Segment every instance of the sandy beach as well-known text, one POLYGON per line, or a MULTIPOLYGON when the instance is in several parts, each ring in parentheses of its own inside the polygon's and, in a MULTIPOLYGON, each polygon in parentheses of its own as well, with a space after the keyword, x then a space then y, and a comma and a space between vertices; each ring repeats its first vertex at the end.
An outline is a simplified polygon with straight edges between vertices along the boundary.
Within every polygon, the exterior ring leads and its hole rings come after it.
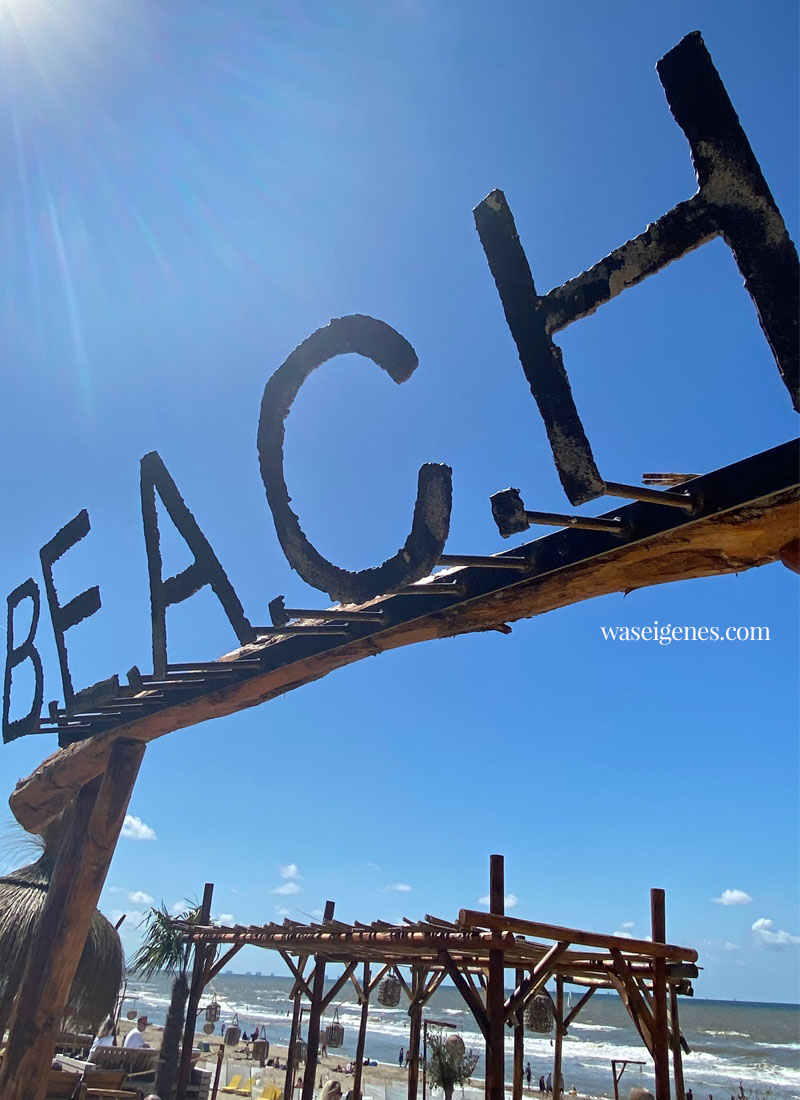
MULTIPOLYGON (((283 1088, 285 1081, 285 1070, 267 1066, 263 1068, 252 1057, 252 1044, 241 1042, 235 1047, 226 1046, 220 1083, 224 1085, 234 1074, 242 1073, 245 1088, 249 1079, 260 1087, 275 1085, 283 1088)), ((385 1087, 395 1084, 406 1084, 408 1070, 396 1064, 379 1063, 375 1066, 362 1066, 362 1091, 368 1093, 370 1084, 385 1087)), ((320 1055, 317 1068, 317 1089, 334 1077, 341 1082, 343 1096, 352 1087, 353 1075, 345 1072, 349 1057, 329 1053, 326 1057, 320 1055)), ((211 1048, 198 1062, 205 1068, 215 1070, 222 1039, 221 1035, 208 1036, 201 1031, 195 1034, 194 1049, 202 1049, 206 1044, 211 1048)), ((160 1047, 164 1028, 150 1025, 143 1031, 146 1042, 154 1048, 160 1047)), ((269 1059, 279 1058, 282 1068, 286 1064, 287 1046, 270 1043, 269 1059)), ((120 1023, 120 1043, 136 1023, 122 1019, 120 1023)), ((538 1087, 523 1090, 523 1096, 539 1095, 538 1087)), ((483 1079, 473 1078, 470 1086, 482 1089, 483 1079)), ((303 1077, 305 1066, 302 1062, 297 1071, 296 1082, 303 1077)), ((581 1100, 574 1094, 564 1093, 571 1100, 581 1100)), ((299 1098, 299 1090, 296 1084, 295 1093, 299 1098)))

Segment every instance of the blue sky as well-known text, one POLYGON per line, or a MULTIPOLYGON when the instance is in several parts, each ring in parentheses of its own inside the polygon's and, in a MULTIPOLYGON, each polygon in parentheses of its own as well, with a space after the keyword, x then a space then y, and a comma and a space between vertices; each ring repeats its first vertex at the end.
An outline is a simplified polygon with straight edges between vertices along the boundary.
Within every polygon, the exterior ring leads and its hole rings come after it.
MULTIPOLYGON (((492 522, 488 496, 511 483, 533 509, 567 508, 472 220, 472 208, 495 186, 505 190, 540 291, 576 275, 696 189, 686 142, 667 108, 654 63, 690 30, 701 30, 795 241, 798 235, 797 11, 794 3, 495 3, 293 3, 6 0, 0 7, 0 220, 5 592, 39 572, 38 549, 84 506, 93 530, 55 569, 63 598, 99 583, 103 610, 67 634, 75 687, 150 661, 149 602, 138 490, 139 457, 158 449, 255 623, 267 622, 267 601, 282 592, 291 606, 324 606, 282 558, 263 493, 254 442, 264 382, 301 339, 336 315, 367 313, 390 323, 415 346, 421 366, 402 387, 351 355, 314 373, 287 422, 286 480, 306 533, 329 559, 355 570, 384 561, 406 538, 419 465, 440 460, 453 466, 454 502, 448 552, 489 553, 505 548, 492 522)), ((100 907, 127 914, 126 944, 150 898, 171 905, 215 882, 215 913, 245 923, 315 914, 331 897, 342 920, 454 915, 487 893, 489 853, 505 853, 507 886, 520 916, 608 931, 648 932, 650 886, 667 889, 668 938, 701 950, 698 997, 798 1000, 798 712, 797 577, 775 564, 754 572, 606 597, 494 633, 421 645, 342 670, 258 709, 166 737, 149 747, 100 907), (644 625, 767 625, 769 643, 632 645, 603 641, 601 625, 644 625)), ((797 421, 727 247, 714 241, 559 335, 574 392, 601 470, 609 480, 637 482, 643 470, 708 471, 791 438, 797 421)), ((168 613, 170 660, 210 659, 235 647, 235 636, 208 591, 168 613)), ((31 737, 1 748, 6 790, 56 747, 52 737, 31 737)), ((37 638, 46 666, 45 700, 62 696, 46 613, 37 638)), ((187 551, 163 523, 167 572, 188 565, 187 551)), ((250 948, 235 968, 277 970, 272 958, 250 948)), ((20 714, 27 709, 23 675, 14 685, 20 714)))

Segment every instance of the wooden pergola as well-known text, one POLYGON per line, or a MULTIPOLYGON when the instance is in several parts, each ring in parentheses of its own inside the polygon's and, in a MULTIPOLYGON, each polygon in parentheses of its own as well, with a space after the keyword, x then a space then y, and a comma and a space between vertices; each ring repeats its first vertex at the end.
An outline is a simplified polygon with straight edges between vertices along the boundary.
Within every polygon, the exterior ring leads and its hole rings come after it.
POLYGON ((354 1095, 359 1098, 370 994, 389 972, 397 976, 408 998, 410 1016, 408 1099, 417 1100, 422 1009, 446 978, 452 981, 473 1016, 486 1044, 485 1100, 503 1100, 505 1089, 505 1029, 513 1027, 514 1045, 512 1100, 522 1100, 524 1009, 534 997, 546 991, 546 982, 555 982, 553 1100, 561 1100, 564 1085, 561 1071, 563 1038, 580 1011, 598 989, 617 991, 655 1065, 656 1097, 670 1097, 670 1053, 672 1058, 676 1100, 685 1100, 681 1050, 688 1051, 678 1020, 678 994, 692 994, 691 979, 698 975, 696 950, 665 943, 664 891, 651 890, 652 940, 641 940, 564 927, 512 917, 503 912, 504 865, 502 856, 491 856, 490 913, 461 909, 456 923, 429 915, 397 926, 383 921, 347 924, 334 918, 334 904, 328 901, 322 922, 306 924, 287 919, 262 925, 224 927, 176 923, 196 946, 197 967, 204 968, 204 948, 226 947, 225 962, 246 945, 277 951, 295 978, 289 995, 294 1004, 283 1100, 292 1100, 304 1001, 308 1012, 302 1100, 313 1100, 322 1015, 349 981, 354 986, 361 1013, 355 1060, 354 1095), (586 988, 576 1006, 565 1012, 564 983, 586 988), (343 964, 344 970, 326 993, 324 989, 327 963, 343 964), (514 971, 513 992, 506 993, 506 970, 514 971))

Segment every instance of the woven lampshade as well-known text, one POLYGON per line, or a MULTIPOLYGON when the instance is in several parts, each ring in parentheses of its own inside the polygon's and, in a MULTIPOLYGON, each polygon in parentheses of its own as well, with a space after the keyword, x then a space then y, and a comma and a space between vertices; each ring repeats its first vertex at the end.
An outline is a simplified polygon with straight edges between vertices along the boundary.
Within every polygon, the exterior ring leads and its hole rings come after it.
POLYGON ((338 1017, 338 1007, 334 1012, 334 1020, 326 1026, 325 1033, 326 1045, 330 1048, 338 1048, 342 1046, 344 1038, 344 1028, 340 1023, 338 1017))
POLYGON ((213 1022, 207 1021, 203 1026, 203 1032, 207 1035, 213 1034, 215 1027, 213 1022))
POLYGON ((213 1023, 217 1022, 220 1017, 220 1005, 213 999, 206 1008, 205 1011, 205 1015, 206 1021, 213 1023))
POLYGON ((548 995, 540 993, 533 997, 526 1007, 524 1017, 525 1025, 528 1030, 543 1034, 549 1033, 553 1029, 554 1023, 554 1014, 552 1001, 548 995))
POLYGON ((241 1029, 237 1024, 230 1025, 225 1029, 224 1040, 225 1045, 232 1046, 238 1045, 241 1037, 241 1029))
POLYGON ((457 1058, 463 1057, 465 1050, 465 1046, 463 1040, 459 1034, 450 1034, 446 1040, 446 1046, 451 1053, 457 1058))
POLYGON ((401 991, 401 984, 398 978, 393 975, 389 975, 381 981, 378 991, 377 999, 380 1004, 386 1007, 394 1007, 398 1005, 400 1001, 401 991))

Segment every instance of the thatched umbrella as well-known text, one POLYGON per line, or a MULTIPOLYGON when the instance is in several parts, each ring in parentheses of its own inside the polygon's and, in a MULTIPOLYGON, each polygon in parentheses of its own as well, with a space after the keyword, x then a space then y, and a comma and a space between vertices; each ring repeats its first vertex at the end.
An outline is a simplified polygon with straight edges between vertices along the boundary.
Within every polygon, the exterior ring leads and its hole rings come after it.
MULTIPOLYGON (((61 821, 57 821, 46 830, 42 838, 43 850, 39 859, 0 878, 0 1039, 9 1020, 16 994, 20 985, 35 927, 43 906, 64 829, 61 821)), ((113 1015, 124 972, 124 958, 119 935, 111 923, 97 909, 93 916, 90 930, 68 998, 66 1013, 74 1026, 95 1031, 106 1016, 113 1015)))

